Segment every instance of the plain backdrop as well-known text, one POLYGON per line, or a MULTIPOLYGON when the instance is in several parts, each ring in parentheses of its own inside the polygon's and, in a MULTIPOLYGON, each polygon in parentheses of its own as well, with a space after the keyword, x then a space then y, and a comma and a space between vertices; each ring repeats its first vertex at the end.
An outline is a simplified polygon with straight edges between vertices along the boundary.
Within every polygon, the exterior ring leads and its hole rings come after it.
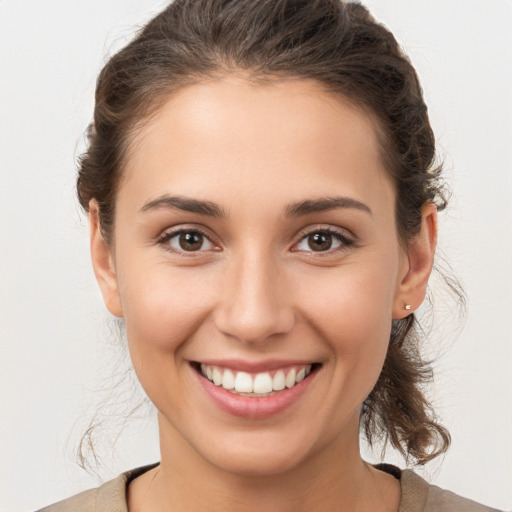
MULTIPOLYGON (((83 133, 92 115, 95 78, 107 56, 124 44, 137 29, 166 3, 153 0, 23 0, 0 0, 0 310, 0 510, 19 512, 33 510, 109 479, 126 469, 159 460, 154 414, 129 423, 114 453, 108 441, 121 429, 114 410, 105 411, 114 420, 101 431, 104 466, 94 475, 83 472, 73 460, 74 449, 96 406, 98 395, 110 394, 105 376, 121 373, 124 363, 116 365, 116 331, 106 314, 89 263, 87 227, 74 196, 75 160, 84 146, 83 133)), ((421 78, 435 131, 454 193, 450 210, 441 216, 440 248, 467 289, 468 311, 465 322, 459 326, 454 306, 441 295, 436 311, 440 335, 428 350, 439 357, 433 396, 439 414, 452 433, 454 443, 444 459, 430 465, 421 473, 436 484, 496 507, 512 510, 512 337, 510 331, 512 312, 512 0, 368 0, 364 3, 393 31, 410 56, 421 78)), ((123 401, 131 392, 129 386, 124 387, 123 401)))

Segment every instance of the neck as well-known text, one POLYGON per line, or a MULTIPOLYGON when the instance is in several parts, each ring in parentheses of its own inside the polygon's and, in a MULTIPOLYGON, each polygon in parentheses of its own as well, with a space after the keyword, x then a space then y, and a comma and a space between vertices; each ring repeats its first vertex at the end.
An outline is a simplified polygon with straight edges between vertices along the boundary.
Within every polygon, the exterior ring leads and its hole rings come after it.
POLYGON ((183 512, 191 510, 200 510, 250 512, 264 510, 268 512, 319 512, 337 510, 371 510, 378 511, 397 510, 399 499, 399 486, 392 477, 374 469, 361 459, 359 451, 357 422, 349 428, 351 435, 341 434, 328 445, 293 468, 277 474, 265 475, 237 474, 218 467, 206 460, 176 432, 164 419, 159 418, 162 459, 157 472, 147 476, 143 503, 132 510, 167 512, 183 512))

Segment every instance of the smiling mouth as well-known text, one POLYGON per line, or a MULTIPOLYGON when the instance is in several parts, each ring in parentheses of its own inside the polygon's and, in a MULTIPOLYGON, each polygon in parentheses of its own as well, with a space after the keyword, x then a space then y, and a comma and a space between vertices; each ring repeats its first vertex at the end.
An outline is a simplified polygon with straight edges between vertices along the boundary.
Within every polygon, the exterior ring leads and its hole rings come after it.
POLYGON ((266 372, 251 373, 224 368, 217 366, 198 363, 194 363, 193 366, 202 376, 211 382, 216 386, 237 395, 256 398, 272 396, 287 389, 291 389, 308 377, 322 365, 319 363, 295 366, 284 369, 279 369, 266 372))

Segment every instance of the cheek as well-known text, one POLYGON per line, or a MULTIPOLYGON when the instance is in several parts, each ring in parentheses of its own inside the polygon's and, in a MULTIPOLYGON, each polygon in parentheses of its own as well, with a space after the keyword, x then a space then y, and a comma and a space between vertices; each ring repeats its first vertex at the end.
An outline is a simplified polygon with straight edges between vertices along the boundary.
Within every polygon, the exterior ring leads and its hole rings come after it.
POLYGON ((394 293, 392 272, 383 272, 383 268, 372 265, 354 265, 345 267, 334 275, 326 276, 314 286, 305 286, 302 292, 305 306, 303 310, 309 324, 313 326, 333 354, 333 371, 337 374, 339 389, 352 390, 362 401, 371 390, 379 375, 386 355, 391 330, 393 297, 394 293))
POLYGON ((199 326, 209 311, 208 276, 199 269, 177 269, 165 264, 149 262, 145 265, 141 264, 141 260, 132 262, 127 260, 120 275, 120 293, 130 350, 142 356, 146 352, 154 351, 160 353, 176 351, 199 326), (130 270, 136 266, 136 271, 130 270))
POLYGON ((337 334, 346 341, 346 350, 357 349, 363 340, 368 340, 368 334, 373 332, 377 334, 383 331, 389 331, 392 318, 393 297, 395 292, 393 268, 371 264, 357 263, 326 273, 322 276, 315 276, 314 283, 309 280, 305 281, 301 291, 304 312, 319 329, 328 333, 331 340, 337 334))
POLYGON ((208 316, 211 302, 205 285, 209 279, 198 269, 177 269, 162 263, 143 262, 142 257, 119 262, 119 286, 129 350, 134 369, 140 382, 146 393, 160 412, 170 406, 172 410, 179 411, 185 406, 180 399, 186 390, 183 377, 189 366, 181 364, 184 349, 208 316))

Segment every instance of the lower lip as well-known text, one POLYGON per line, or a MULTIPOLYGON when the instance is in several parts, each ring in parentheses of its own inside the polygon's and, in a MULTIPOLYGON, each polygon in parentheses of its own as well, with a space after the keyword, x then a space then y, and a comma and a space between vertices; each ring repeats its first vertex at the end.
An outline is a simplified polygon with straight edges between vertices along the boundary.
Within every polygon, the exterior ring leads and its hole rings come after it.
POLYGON ((201 385, 206 392, 221 409, 230 414, 236 416, 253 419, 259 419, 271 417, 284 411, 298 401, 305 392, 318 371, 314 371, 303 380, 291 388, 276 392, 275 394, 267 397, 248 397, 238 395, 226 390, 220 386, 217 386, 197 372, 197 376, 201 385))

